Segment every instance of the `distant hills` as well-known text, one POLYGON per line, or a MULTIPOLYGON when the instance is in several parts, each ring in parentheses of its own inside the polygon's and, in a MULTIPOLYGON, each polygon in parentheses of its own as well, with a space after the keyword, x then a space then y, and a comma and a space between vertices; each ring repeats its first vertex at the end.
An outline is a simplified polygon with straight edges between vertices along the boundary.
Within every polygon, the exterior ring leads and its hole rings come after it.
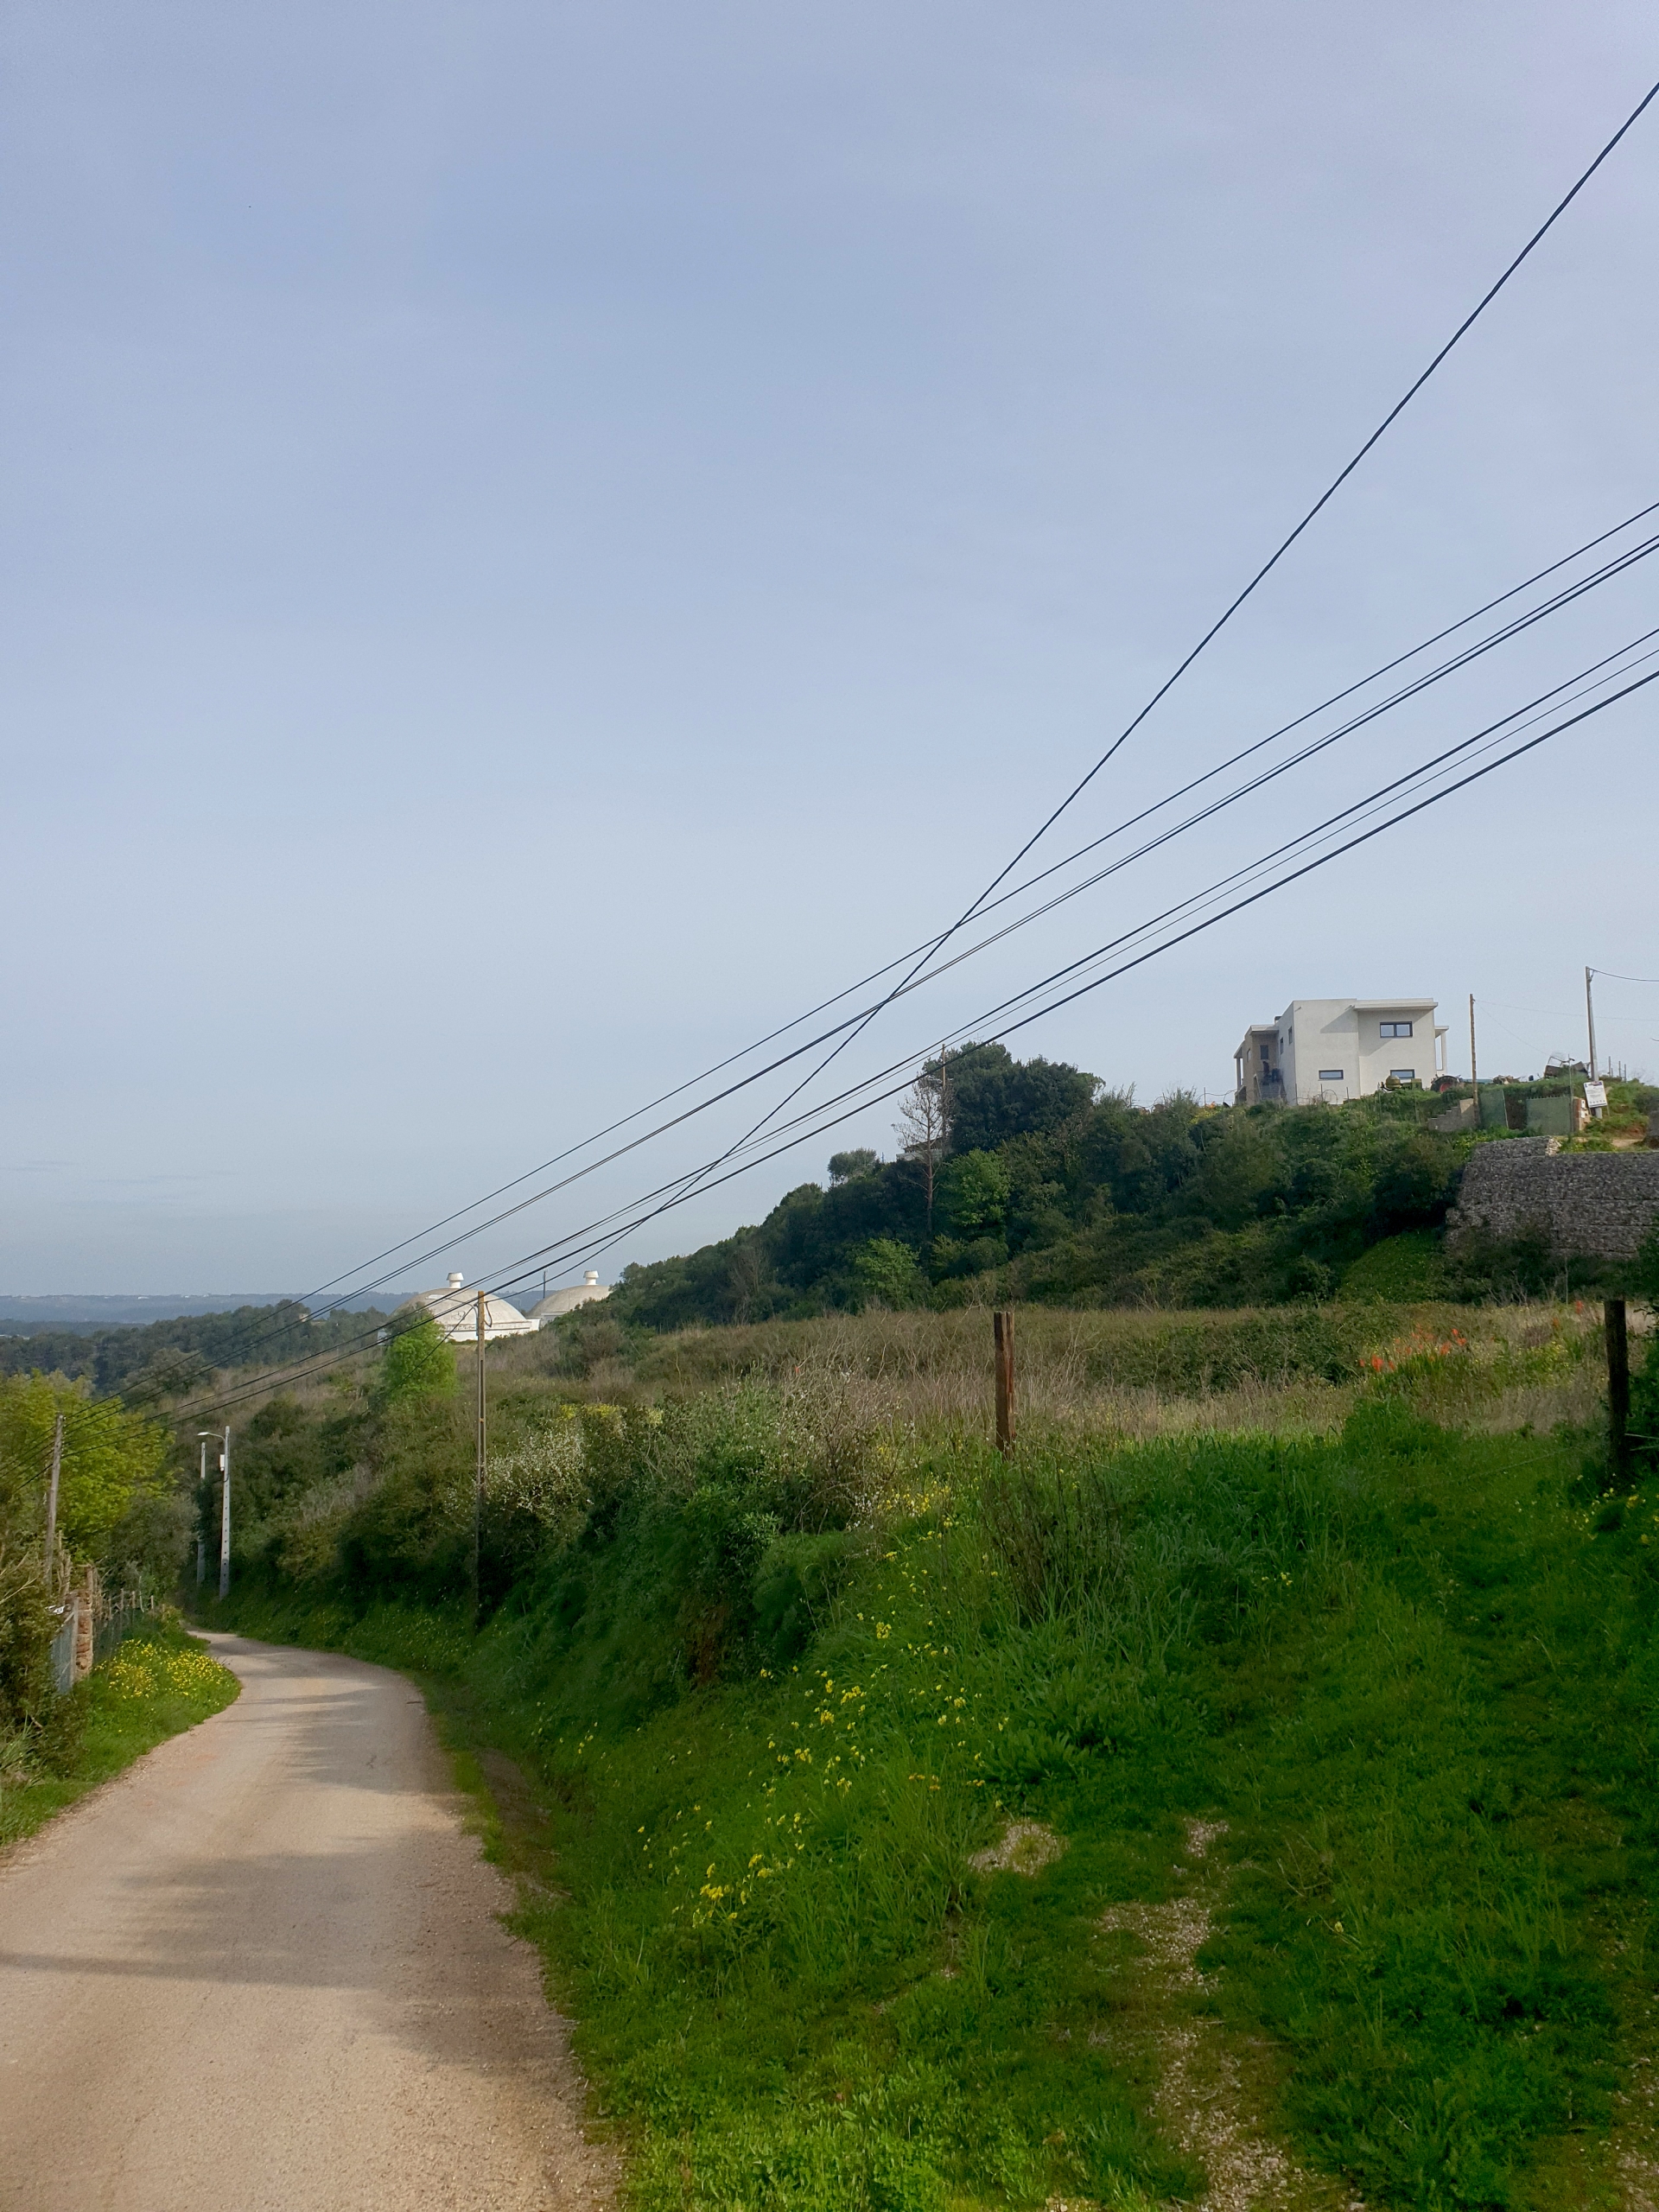
MULTIPOLYGON (((0 1334, 30 1332, 41 1330, 79 1330, 133 1325, 276 1305, 297 1296, 293 1292, 188 1294, 109 1294, 0 1295, 0 1334)), ((373 1296, 365 1295, 344 1300, 346 1310, 365 1310, 375 1303, 373 1296)))

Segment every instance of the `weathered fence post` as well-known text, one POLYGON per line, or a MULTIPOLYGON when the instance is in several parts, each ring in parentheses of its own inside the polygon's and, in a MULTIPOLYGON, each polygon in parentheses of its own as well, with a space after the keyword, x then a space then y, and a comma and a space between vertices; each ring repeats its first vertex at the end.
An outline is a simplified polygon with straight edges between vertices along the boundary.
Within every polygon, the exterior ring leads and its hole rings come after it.
POLYGON ((1013 1311, 998 1309, 993 1314, 995 1378, 995 1437, 997 1448, 1006 1458, 1012 1450, 1015 1427, 1013 1311))
POLYGON ((1630 1379, 1626 1301, 1622 1298, 1606 1300, 1604 1306, 1605 1330, 1608 1372, 1610 1464, 1615 1477, 1622 1482, 1628 1471, 1629 1452, 1630 1379))
POLYGON ((96 1635, 102 1594, 100 1581, 95 1564, 89 1562, 81 1567, 73 1599, 76 1608, 76 1629, 73 1650, 73 1678, 78 1682, 91 1673, 96 1662, 96 1635))

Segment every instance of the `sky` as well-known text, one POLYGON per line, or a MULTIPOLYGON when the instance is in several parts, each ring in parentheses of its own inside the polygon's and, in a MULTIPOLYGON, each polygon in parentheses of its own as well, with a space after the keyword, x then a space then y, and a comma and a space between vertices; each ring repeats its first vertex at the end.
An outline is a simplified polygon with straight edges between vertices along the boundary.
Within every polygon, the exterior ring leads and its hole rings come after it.
MULTIPOLYGON (((575 1233, 741 1138, 810 1060, 455 1248, 416 1234, 803 1013, 954 921, 1122 728, 1441 344, 1659 72, 1651 10, 1484 0, 1194 4, 16 4, 0 24, 0 538, 7 927, 0 1293, 184 1292, 498 1274, 555 1244, 554 1282, 722 1236, 853 1143, 894 1148, 889 1101, 608 1243, 575 1233)), ((1065 854, 1658 497, 1657 105, 1297 547, 1032 856, 1065 854)), ((1299 997, 1432 994, 1466 1071, 1466 995, 1478 999, 1482 1074, 1528 1073, 1583 1039, 1583 968, 1659 976, 1651 882, 1658 685, 1011 1039, 1150 1100, 1177 1086, 1225 1096, 1241 1032, 1299 997)), ((784 1116, 949 1033, 985 1034, 980 1014, 1659 622, 1643 567, 1522 641, 886 1011, 784 1116)), ((1659 1074, 1659 985, 1598 982, 1602 1056, 1659 1074)))

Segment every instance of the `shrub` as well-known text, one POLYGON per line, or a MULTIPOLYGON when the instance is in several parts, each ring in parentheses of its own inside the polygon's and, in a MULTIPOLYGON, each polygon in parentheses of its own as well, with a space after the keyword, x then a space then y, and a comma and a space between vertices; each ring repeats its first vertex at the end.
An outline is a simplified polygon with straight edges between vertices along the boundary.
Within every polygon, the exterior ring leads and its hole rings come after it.
POLYGON ((56 1624, 48 1608, 48 1596, 37 1557, 0 1541, 0 1732, 38 1721, 50 1700, 49 1645, 56 1624))
POLYGON ((379 1382, 380 1397, 386 1405, 394 1405, 410 1399, 449 1395, 456 1389, 457 1373, 454 1346, 429 1318, 402 1330, 390 1339, 382 1359, 379 1382))
POLYGON ((913 1251, 906 1245, 889 1237, 870 1239, 852 1255, 852 1272, 858 1305, 880 1305, 896 1311, 916 1306, 925 1301, 928 1283, 913 1251))

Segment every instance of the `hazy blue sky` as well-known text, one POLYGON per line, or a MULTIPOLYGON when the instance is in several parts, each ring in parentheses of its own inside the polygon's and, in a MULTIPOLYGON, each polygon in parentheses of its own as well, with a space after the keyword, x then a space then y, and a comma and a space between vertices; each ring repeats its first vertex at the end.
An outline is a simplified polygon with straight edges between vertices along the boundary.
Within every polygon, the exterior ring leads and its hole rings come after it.
MULTIPOLYGON (((1178 658, 1487 284, 1659 69, 1651 10, 1472 0, 1358 4, 683 5, 16 3, 0 29, 7 942, 3 1291, 308 1287, 577 1139, 951 919, 1178 658)), ((1079 806, 1077 840, 1655 498, 1656 109, 1250 609, 1079 806)), ((1580 1036, 1583 963, 1655 976, 1655 691, 1025 1035, 1119 1084, 1224 1090, 1241 1029, 1299 995, 1432 991, 1460 1029, 1465 993, 1490 1001, 1482 1065, 1524 1074, 1580 1036)), ((887 1017, 852 1061, 875 1066, 1241 860, 1659 618, 1645 569, 1566 630, 1089 896, 887 1017)), ((468 1275, 610 1208, 747 1126, 732 1111, 461 1252, 468 1275)), ((641 1231, 602 1270, 725 1232, 850 1141, 892 1142, 885 1110, 641 1231)), ((1659 988, 1606 984, 1603 1049, 1659 1071, 1659 988)))

